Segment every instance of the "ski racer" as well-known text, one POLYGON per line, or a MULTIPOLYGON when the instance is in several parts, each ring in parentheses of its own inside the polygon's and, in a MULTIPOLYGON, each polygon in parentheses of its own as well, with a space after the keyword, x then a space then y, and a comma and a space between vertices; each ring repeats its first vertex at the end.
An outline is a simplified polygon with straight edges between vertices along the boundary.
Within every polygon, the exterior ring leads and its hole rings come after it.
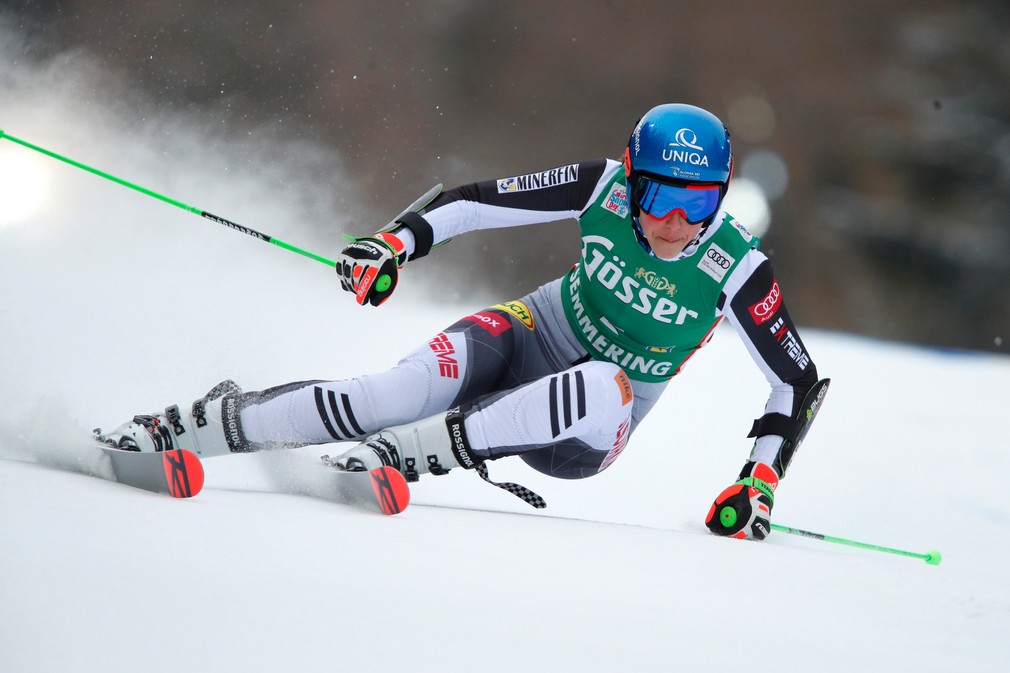
POLYGON ((426 341, 387 371, 338 381, 300 381, 257 392, 242 392, 232 381, 224 382, 187 408, 169 406, 164 413, 138 416, 103 438, 121 448, 148 451, 185 447, 203 456, 346 441, 357 443, 334 462, 339 469, 362 470, 390 464, 411 480, 463 467, 540 507, 540 497, 520 485, 490 481, 486 462, 515 455, 538 471, 563 479, 580 479, 602 472, 620 456, 636 428, 687 361, 712 338, 716 326, 726 317, 771 385, 770 397, 748 436, 756 439, 736 481, 717 495, 705 521, 712 533, 761 540, 768 534, 775 490, 828 390, 786 309, 781 288, 756 238, 722 208, 734 163, 727 129, 711 112, 685 104, 662 104, 645 113, 633 130, 622 160, 599 159, 517 176, 465 185, 442 193, 420 209, 405 213, 388 229, 353 241, 342 250, 336 265, 342 288, 354 294, 359 305, 380 306, 393 294, 402 265, 423 258, 434 246, 469 231, 578 219, 582 243, 581 257, 568 273, 526 295, 467 315, 426 341))

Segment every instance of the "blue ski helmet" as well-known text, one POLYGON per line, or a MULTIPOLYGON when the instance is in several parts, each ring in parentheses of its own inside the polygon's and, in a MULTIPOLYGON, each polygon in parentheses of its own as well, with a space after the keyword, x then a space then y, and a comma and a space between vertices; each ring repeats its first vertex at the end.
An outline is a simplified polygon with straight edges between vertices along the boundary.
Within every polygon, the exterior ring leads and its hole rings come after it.
MULTIPOLYGON (((688 187, 695 185, 717 185, 719 189, 715 202, 710 199, 707 206, 699 206, 699 212, 705 211, 698 221, 710 224, 726 192, 731 176, 733 163, 728 131, 720 119, 706 110, 686 104, 664 104, 653 108, 641 118, 630 137, 625 157, 625 169, 627 174, 633 215, 637 218, 644 203, 651 203, 653 199, 663 200, 663 186, 688 187)), ((687 213, 689 221, 696 221, 687 213)))

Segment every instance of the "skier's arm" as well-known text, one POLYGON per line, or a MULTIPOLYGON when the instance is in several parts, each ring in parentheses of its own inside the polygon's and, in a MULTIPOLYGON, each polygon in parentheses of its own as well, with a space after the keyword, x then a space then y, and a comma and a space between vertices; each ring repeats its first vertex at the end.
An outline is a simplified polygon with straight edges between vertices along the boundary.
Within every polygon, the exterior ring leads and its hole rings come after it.
POLYGON ((403 239, 411 260, 424 256, 432 246, 469 231, 519 226, 578 218, 617 170, 621 170, 621 164, 612 160, 600 159, 553 168, 538 172, 463 185, 444 192, 420 212, 403 218, 394 233, 403 239))
POLYGON ((818 381, 817 371, 785 306, 781 290, 767 258, 757 250, 750 250, 726 284, 719 308, 732 324, 772 389, 762 416, 756 419, 748 436, 756 438, 752 451, 735 484, 727 488, 716 498, 706 520, 708 526, 715 534, 762 539, 770 532, 770 516, 776 488, 816 413, 827 387, 827 381, 818 381))
POLYGON ((740 337, 754 361, 767 379, 771 390, 763 415, 755 421, 751 436, 756 437, 750 460, 773 466, 779 477, 784 476, 796 444, 800 411, 808 394, 818 381, 817 369, 799 335, 798 331, 787 310, 781 289, 768 259, 757 250, 750 250, 724 288, 721 309, 740 337))
POLYGON ((389 298, 396 286, 399 270, 405 262, 425 256, 433 246, 459 234, 469 231, 549 222, 578 217, 596 197, 601 189, 622 166, 616 161, 602 159, 558 167, 535 173, 463 185, 442 193, 422 210, 401 215, 393 227, 373 235, 357 239, 342 250, 336 261, 336 270, 343 289, 354 294, 358 303, 377 306, 389 298))

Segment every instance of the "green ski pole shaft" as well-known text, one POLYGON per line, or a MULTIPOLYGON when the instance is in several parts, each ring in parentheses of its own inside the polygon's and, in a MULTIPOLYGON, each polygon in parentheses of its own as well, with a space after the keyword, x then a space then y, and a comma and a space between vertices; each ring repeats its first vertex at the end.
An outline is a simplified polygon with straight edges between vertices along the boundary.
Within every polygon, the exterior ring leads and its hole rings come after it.
POLYGON ((126 187, 174 206, 198 215, 204 218, 266 242, 325 264, 332 267, 336 267, 336 262, 273 237, 211 213, 163 195, 105 172, 10 135, 0 129, 0 139, 6 139, 30 149, 126 187))
POLYGON ((940 552, 936 550, 930 550, 925 553, 920 553, 908 551, 872 544, 827 535, 775 524, 770 524, 773 530, 834 543, 847 545, 869 550, 895 554, 905 556, 922 559, 930 565, 940 565, 942 558, 940 552))

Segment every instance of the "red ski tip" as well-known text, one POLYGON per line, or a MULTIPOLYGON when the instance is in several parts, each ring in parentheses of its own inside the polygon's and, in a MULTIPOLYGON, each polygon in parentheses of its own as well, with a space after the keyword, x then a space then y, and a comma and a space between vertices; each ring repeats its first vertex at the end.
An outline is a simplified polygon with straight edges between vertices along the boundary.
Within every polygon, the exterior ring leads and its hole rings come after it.
POLYGON ((178 498, 188 498, 196 495, 201 491, 204 481, 204 473, 201 462, 197 456, 185 449, 166 451, 162 454, 169 494, 178 498))
POLYGON ((384 466, 370 471, 371 482, 380 510, 383 514, 390 515, 400 513, 408 506, 410 497, 409 486, 401 473, 390 466, 384 466))

